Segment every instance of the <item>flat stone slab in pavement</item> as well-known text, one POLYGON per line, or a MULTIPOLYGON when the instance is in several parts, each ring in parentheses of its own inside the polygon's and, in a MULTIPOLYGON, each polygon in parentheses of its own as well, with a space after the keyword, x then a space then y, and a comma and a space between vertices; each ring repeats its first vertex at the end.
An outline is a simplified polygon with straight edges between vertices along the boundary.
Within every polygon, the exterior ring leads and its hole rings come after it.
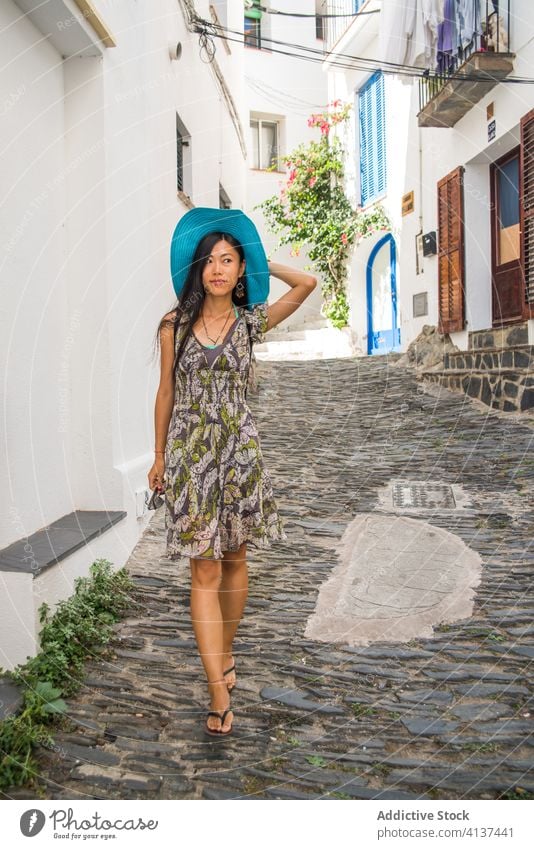
POLYGON ((400 516, 362 513, 350 522, 336 550, 340 561, 320 590, 315 611, 308 621, 305 631, 306 637, 327 642, 341 642, 351 645, 367 645, 375 641, 406 642, 415 638, 432 636, 433 625, 452 622, 470 617, 473 608, 474 588, 480 582, 481 556, 468 547, 457 535, 422 520, 400 516))

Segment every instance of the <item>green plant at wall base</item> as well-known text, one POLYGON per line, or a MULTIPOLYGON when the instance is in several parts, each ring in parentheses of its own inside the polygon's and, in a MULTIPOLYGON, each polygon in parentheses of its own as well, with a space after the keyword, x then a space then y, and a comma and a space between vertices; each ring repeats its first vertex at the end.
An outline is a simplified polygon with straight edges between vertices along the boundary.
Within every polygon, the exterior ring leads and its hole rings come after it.
POLYGON ((57 605, 54 613, 50 618, 48 605, 44 604, 39 608, 40 621, 43 626, 40 635, 40 650, 37 655, 13 670, 0 670, 1 674, 23 687, 23 703, 21 712, 0 722, 0 788, 4 789, 33 781, 38 772, 34 754, 36 746, 52 747, 54 742, 49 726, 66 712, 67 706, 60 696, 74 693, 81 685, 81 674, 85 660, 112 638, 112 625, 133 603, 129 593, 135 588, 124 568, 113 573, 109 560, 98 560, 91 565, 89 577, 76 579, 73 595, 57 605))
POLYGON ((42 627, 40 634, 40 652, 26 663, 17 675, 22 684, 27 678, 46 680, 57 686, 61 686, 65 695, 78 690, 77 677, 93 647, 105 644, 113 634, 112 625, 130 603, 128 593, 133 587, 125 569, 112 573, 110 561, 98 560, 90 568, 90 576, 86 578, 76 578, 73 595, 58 604, 51 619, 48 605, 44 604, 38 609, 42 627))
POLYGON ((323 305, 322 313, 336 328, 348 324, 349 310, 346 291, 347 267, 352 248, 359 240, 382 230, 390 230, 390 222, 381 205, 376 205, 364 212, 360 209, 354 210, 344 192, 344 151, 339 138, 330 135, 331 128, 348 120, 352 106, 336 99, 328 112, 313 114, 308 121, 309 126, 320 127, 321 140, 302 144, 283 160, 290 173, 278 196, 272 196, 254 207, 263 211, 269 229, 279 236, 278 246, 291 245, 293 255, 298 255, 304 245, 311 261, 309 268, 320 273, 322 280, 323 305))

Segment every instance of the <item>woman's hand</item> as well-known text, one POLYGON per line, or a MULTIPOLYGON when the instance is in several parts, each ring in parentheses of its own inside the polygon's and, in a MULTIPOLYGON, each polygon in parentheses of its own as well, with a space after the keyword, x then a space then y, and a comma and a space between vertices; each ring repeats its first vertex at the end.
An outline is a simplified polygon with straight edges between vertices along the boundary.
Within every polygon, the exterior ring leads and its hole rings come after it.
POLYGON ((150 490, 158 489, 158 491, 162 491, 164 487, 165 463, 164 455, 158 454, 148 474, 148 479, 150 490))

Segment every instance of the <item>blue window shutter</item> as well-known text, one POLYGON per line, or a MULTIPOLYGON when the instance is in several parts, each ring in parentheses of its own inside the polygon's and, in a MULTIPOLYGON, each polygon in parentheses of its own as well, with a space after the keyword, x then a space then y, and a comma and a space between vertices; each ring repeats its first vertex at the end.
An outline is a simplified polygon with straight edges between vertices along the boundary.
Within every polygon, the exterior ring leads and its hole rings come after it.
POLYGON ((383 194, 386 189, 385 111, 384 86, 383 74, 379 71, 374 74, 362 88, 359 93, 360 154, 361 203, 364 205, 383 194))
POLYGON ((376 138, 377 180, 377 189, 376 194, 380 195, 384 193, 386 189, 386 151, 385 128, 385 108, 384 85, 384 78, 381 72, 375 86, 376 92, 376 111, 377 129, 376 138))

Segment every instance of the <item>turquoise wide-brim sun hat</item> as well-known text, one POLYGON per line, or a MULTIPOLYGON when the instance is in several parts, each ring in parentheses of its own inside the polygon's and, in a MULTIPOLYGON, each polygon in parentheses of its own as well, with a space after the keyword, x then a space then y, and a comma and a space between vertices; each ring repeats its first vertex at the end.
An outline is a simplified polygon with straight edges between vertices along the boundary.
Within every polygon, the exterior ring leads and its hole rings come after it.
POLYGON ((170 261, 172 282, 177 296, 181 294, 199 241, 206 235, 212 232, 222 232, 234 236, 243 246, 246 264, 245 268, 247 307, 252 308, 255 304, 267 302, 269 292, 269 274, 267 257, 258 232, 254 223, 241 209, 224 209, 204 207, 195 207, 187 212, 178 222, 173 233, 170 250, 170 261))

